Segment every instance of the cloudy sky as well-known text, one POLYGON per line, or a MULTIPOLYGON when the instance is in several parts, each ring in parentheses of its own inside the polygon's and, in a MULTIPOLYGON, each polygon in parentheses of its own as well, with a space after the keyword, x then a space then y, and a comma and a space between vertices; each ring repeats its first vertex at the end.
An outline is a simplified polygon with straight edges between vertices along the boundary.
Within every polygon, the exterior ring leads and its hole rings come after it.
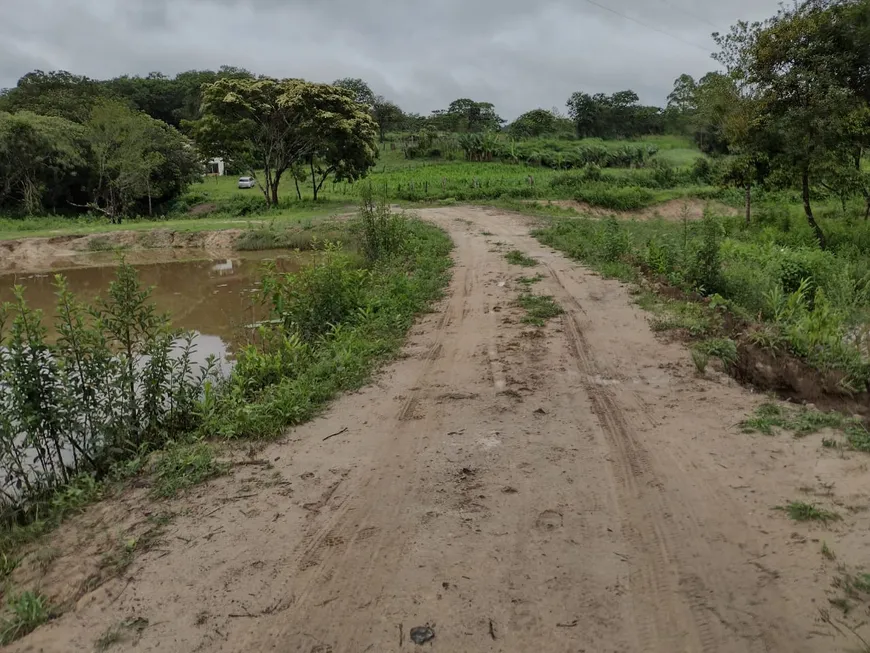
POLYGON ((631 88, 647 103, 661 104, 679 73, 701 75, 713 68, 711 31, 724 31, 738 19, 757 20, 774 14, 779 0, 304 0, 0 0, 0 87, 12 86, 27 71, 63 69, 97 78, 158 71, 170 74, 194 68, 215 69, 224 63, 279 77, 302 77, 323 82, 346 76, 366 78, 375 91, 399 103, 407 111, 427 113, 461 96, 494 103, 501 116, 509 119, 533 107, 563 107, 572 91, 609 92, 631 88))

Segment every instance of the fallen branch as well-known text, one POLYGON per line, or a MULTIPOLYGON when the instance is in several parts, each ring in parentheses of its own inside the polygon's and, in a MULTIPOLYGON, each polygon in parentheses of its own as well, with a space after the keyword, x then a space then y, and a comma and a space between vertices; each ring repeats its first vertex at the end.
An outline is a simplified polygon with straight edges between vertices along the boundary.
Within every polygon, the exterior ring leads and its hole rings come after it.
POLYGON ((348 427, 344 427, 344 428, 337 432, 327 436, 323 438, 323 441, 325 441, 342 434, 348 431, 348 427))

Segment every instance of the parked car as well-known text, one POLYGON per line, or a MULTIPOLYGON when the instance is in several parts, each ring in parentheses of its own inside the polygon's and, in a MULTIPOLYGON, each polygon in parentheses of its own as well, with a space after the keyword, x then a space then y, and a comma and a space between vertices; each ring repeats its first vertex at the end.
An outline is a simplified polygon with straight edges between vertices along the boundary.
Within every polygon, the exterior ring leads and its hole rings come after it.
POLYGON ((256 187, 256 182, 254 178, 250 177, 240 177, 238 183, 238 188, 243 189, 248 189, 256 187))

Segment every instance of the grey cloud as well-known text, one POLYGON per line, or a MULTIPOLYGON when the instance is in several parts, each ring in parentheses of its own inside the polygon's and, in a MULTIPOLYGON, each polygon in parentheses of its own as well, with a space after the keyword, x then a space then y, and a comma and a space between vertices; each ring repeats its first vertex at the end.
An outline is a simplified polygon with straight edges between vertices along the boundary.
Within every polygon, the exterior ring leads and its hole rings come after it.
POLYGON ((662 104, 675 78, 684 72, 699 76, 715 67, 709 55, 715 46, 709 34, 716 29, 723 32, 738 19, 759 20, 776 12, 777 0, 478 0, 179 0, 0 0, 0 87, 14 85, 17 78, 34 68, 62 69, 99 78, 159 70, 166 73, 231 64, 274 76, 299 76, 326 82, 344 76, 364 77, 372 87, 410 111, 426 113, 462 96, 492 102, 506 119, 534 107, 562 107, 572 91, 605 92, 633 88, 644 102, 662 104))

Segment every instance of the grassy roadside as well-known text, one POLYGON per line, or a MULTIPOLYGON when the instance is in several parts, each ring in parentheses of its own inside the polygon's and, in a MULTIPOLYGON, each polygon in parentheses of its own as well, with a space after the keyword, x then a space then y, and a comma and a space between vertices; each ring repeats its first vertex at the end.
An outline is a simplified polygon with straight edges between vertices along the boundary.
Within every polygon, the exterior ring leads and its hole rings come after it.
POLYGON ((828 251, 819 251, 808 228, 787 210, 757 211, 755 222, 747 228, 740 219, 708 215, 702 221, 627 220, 562 217, 547 221, 533 234, 541 241, 607 276, 641 285, 639 303, 656 315, 650 323, 655 330, 676 330, 695 343, 693 361, 702 373, 708 358, 718 358, 738 379, 816 403, 826 397, 855 398, 856 410, 870 383, 870 359, 867 346, 867 317, 870 312, 870 276, 868 272, 870 233, 862 222, 847 224, 845 220, 826 223, 830 244, 828 251), (817 391, 808 395, 801 377, 817 379, 817 391))

